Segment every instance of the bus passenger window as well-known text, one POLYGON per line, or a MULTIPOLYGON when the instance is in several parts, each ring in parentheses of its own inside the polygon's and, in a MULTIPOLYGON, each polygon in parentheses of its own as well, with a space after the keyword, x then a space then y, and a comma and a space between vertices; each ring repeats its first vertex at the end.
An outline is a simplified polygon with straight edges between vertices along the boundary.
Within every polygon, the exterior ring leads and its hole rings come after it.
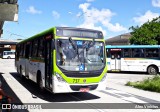
POLYGON ((29 58, 30 48, 30 43, 26 43, 28 44, 25 44, 25 58, 29 58))
POLYGON ((32 54, 33 57, 37 57, 38 45, 38 40, 34 40, 32 46, 33 49, 32 54))
POLYGON ((134 49, 133 50, 133 57, 144 57, 144 49, 138 48, 134 49))
POLYGON ((22 43, 20 46, 20 56, 23 57, 24 45, 22 43))
POLYGON ((107 49, 106 51, 108 59, 109 58, 111 54, 110 53, 110 49, 107 49))
POLYGON ((38 53, 38 57, 43 58, 44 58, 44 39, 39 39, 39 44, 38 53))
POLYGON ((153 57, 154 58, 159 57, 159 52, 157 51, 159 51, 157 47, 157 49, 155 48, 148 48, 150 49, 146 49, 146 57, 153 57))
POLYGON ((131 49, 124 49, 123 52, 123 57, 131 57, 131 49))
POLYGON ((19 47, 21 46, 17 45, 16 50, 16 59, 19 59, 19 55, 20 49, 19 47))

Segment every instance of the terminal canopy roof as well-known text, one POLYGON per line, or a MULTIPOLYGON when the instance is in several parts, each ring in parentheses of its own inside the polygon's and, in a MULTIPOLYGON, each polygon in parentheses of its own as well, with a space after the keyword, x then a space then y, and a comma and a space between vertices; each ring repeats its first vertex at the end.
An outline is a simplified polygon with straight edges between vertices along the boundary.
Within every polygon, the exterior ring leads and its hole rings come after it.
POLYGON ((18 6, 17 1, 19 0, 0 0, 0 38, 2 33, 3 35, 3 30, 2 30, 4 22, 5 21, 18 21, 18 6))

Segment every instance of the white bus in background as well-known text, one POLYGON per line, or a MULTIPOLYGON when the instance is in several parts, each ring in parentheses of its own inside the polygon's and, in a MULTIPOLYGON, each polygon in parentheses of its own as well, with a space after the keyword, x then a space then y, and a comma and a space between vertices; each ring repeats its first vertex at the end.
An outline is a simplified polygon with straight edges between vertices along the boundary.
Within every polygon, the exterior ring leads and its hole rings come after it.
POLYGON ((15 51, 3 51, 2 58, 5 59, 9 59, 13 58, 14 60, 15 56, 15 51))
POLYGON ((150 74, 156 75, 159 71, 160 73, 160 46, 158 45, 123 45, 115 46, 117 45, 111 46, 112 45, 108 45, 106 46, 107 56, 107 61, 108 71, 125 71, 142 72, 147 72, 150 74))

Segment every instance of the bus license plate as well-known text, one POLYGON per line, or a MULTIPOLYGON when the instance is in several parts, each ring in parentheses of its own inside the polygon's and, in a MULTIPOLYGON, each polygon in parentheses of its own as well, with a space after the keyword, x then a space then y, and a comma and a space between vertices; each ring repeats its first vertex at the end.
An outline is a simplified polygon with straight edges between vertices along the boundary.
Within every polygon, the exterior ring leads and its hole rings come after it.
POLYGON ((90 89, 88 88, 80 88, 80 92, 89 92, 90 89))

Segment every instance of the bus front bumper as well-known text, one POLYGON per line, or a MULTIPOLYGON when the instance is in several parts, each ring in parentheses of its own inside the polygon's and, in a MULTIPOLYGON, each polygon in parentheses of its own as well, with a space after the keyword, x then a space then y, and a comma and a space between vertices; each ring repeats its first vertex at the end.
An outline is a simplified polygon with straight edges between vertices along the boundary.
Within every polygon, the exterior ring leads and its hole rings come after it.
POLYGON ((66 93, 81 92, 88 92, 94 90, 102 90, 106 89, 106 83, 107 85, 106 81, 106 78, 98 83, 84 84, 68 84, 67 82, 58 80, 56 76, 54 76, 52 80, 53 80, 53 93, 66 93))

